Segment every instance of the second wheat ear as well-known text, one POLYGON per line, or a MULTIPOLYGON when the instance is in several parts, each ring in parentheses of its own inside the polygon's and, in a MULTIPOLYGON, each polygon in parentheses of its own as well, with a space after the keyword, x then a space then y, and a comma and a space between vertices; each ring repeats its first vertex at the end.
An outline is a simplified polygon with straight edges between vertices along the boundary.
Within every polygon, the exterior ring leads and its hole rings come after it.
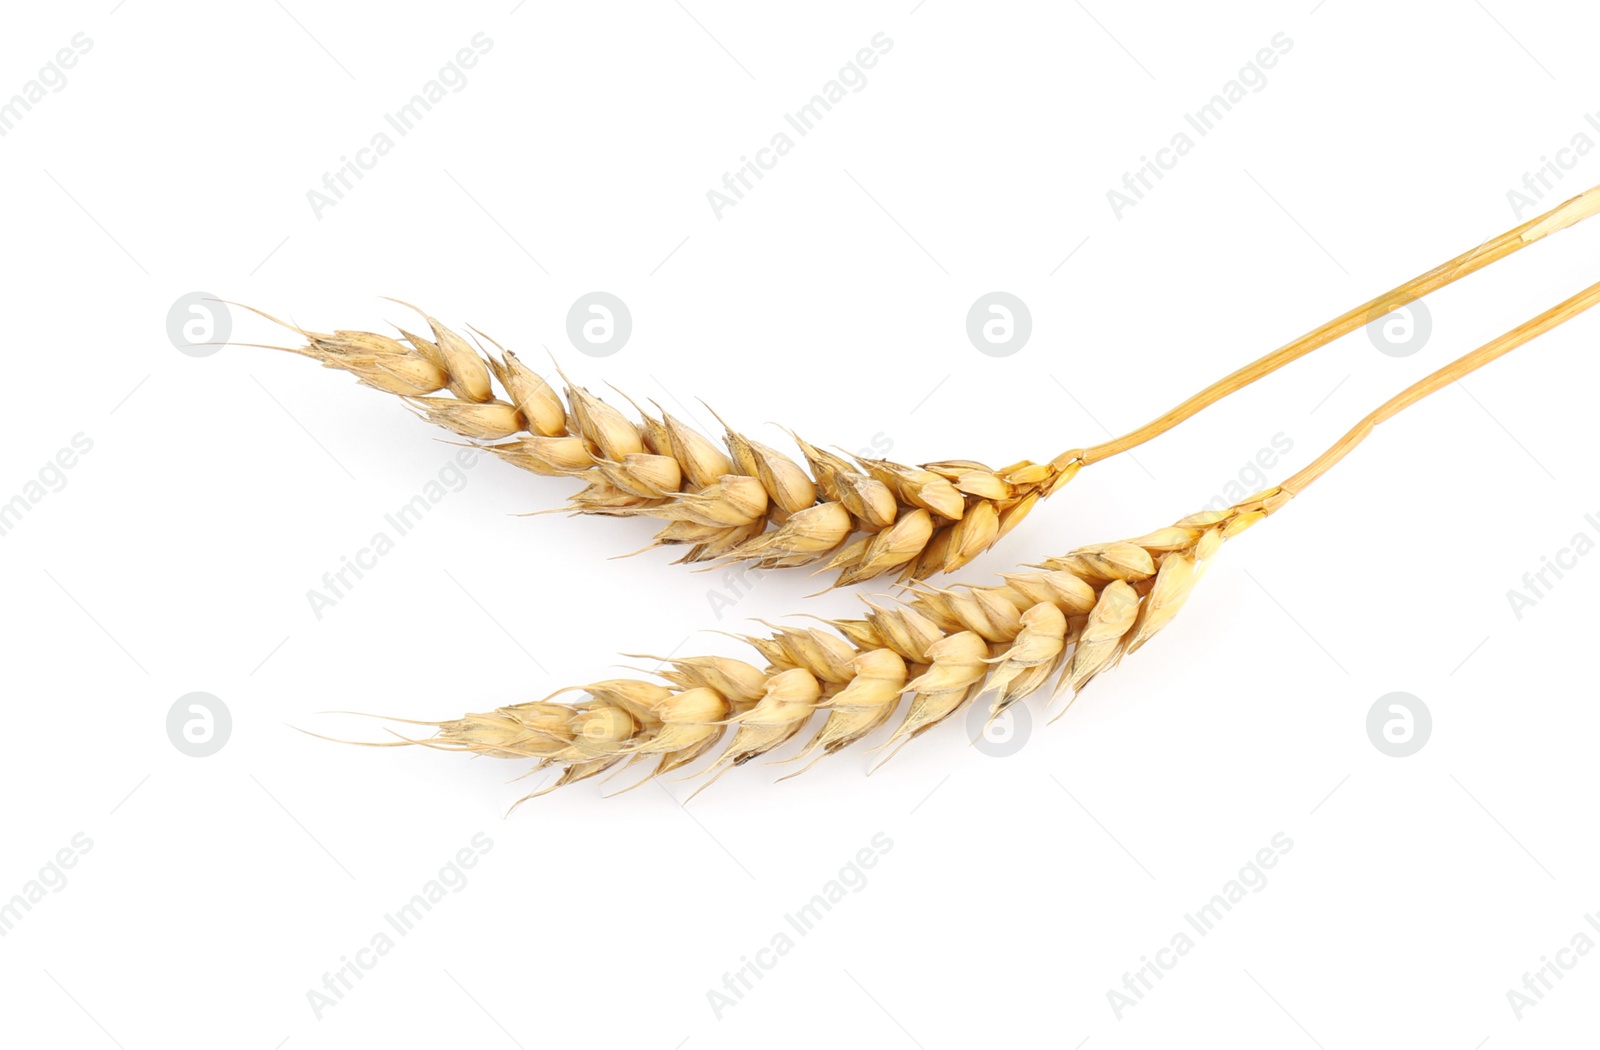
POLYGON ((1003 584, 936 589, 919 583, 907 600, 872 604, 865 618, 824 621, 832 630, 781 627, 766 637, 746 638, 766 666, 726 657, 676 657, 665 660, 658 680, 613 679, 570 688, 585 698, 571 702, 537 701, 429 724, 437 735, 370 746, 416 745, 533 761, 562 771, 549 790, 637 762, 653 763, 640 784, 708 756, 733 731, 709 770, 712 778, 788 743, 822 711, 827 717, 797 758, 818 759, 858 743, 891 720, 904 697, 910 705, 884 746, 894 750, 992 691, 991 717, 1050 684, 1074 696, 1171 622, 1224 542, 1280 510, 1370 435, 1376 426, 1417 402, 1600 302, 1598 284, 1428 376, 1380 406, 1299 473, 1227 510, 1197 513, 1135 540, 1084 547, 1026 571, 1002 574, 1003 584))
POLYGON ((569 381, 563 393, 490 339, 499 355, 483 351, 424 312, 431 339, 399 328, 398 338, 362 331, 317 332, 286 324, 307 342, 291 351, 352 373, 364 384, 399 396, 423 417, 536 474, 573 477, 586 485, 568 500, 577 514, 651 517, 665 523, 653 544, 684 546, 681 562, 745 560, 765 569, 812 565, 837 572, 836 585, 858 583, 890 572, 907 582, 960 568, 1012 530, 1040 501, 1060 490, 1081 468, 1138 447, 1230 394, 1399 307, 1452 283, 1600 210, 1599 187, 1381 294, 1224 378, 1136 430, 1095 446, 1071 449, 1044 463, 1023 460, 998 469, 963 459, 911 466, 886 460, 843 456, 794 438, 807 466, 728 427, 720 446, 663 410, 655 415, 638 406, 639 422, 569 381))

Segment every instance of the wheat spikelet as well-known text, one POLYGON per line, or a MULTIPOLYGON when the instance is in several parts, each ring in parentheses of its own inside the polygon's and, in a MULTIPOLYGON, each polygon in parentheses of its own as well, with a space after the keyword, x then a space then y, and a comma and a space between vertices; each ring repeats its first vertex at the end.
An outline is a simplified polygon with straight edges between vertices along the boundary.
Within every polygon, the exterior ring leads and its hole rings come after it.
POLYGON ((1600 211, 1597 187, 1351 310, 1222 379, 1140 428, 1097 445, 1067 451, 1044 463, 1022 461, 998 468, 959 459, 914 466, 829 452, 796 437, 805 465, 724 425, 721 447, 664 411, 639 410, 638 422, 569 381, 561 392, 491 339, 498 356, 478 349, 420 309, 432 339, 398 328, 399 338, 348 329, 325 334, 285 325, 307 341, 303 347, 280 347, 350 372, 366 385, 397 395, 421 416, 536 474, 573 477, 585 485, 568 500, 575 513, 656 518, 664 523, 653 544, 687 547, 679 561, 746 560, 764 569, 819 565, 837 572, 836 585, 864 582, 892 571, 904 582, 958 569, 1006 535, 1039 503, 1070 481, 1080 469, 1144 443, 1242 387, 1372 321, 1600 211))

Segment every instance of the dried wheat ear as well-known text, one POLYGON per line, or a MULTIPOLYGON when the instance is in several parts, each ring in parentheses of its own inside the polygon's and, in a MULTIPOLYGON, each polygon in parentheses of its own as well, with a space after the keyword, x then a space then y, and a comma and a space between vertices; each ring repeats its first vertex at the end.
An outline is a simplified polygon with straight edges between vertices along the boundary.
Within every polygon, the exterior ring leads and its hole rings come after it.
POLYGON ((565 377, 560 392, 513 353, 476 332, 499 353, 482 352, 435 318, 422 314, 432 338, 400 329, 397 338, 361 331, 314 332, 288 325, 307 342, 293 351, 354 374, 361 383, 400 396, 423 417, 536 474, 573 477, 586 484, 568 500, 577 513, 655 518, 665 523, 654 544, 686 546, 681 563, 739 558, 769 569, 823 563, 843 586, 895 571, 908 580, 964 566, 1017 524, 1039 500, 1071 478, 1081 463, 1073 452, 1048 463, 1021 462, 997 469, 964 460, 911 466, 884 460, 839 455, 795 438, 806 465, 727 426, 719 445, 665 411, 651 412, 635 404, 637 422, 565 377))
POLYGON ((573 477, 585 485, 568 500, 575 513, 649 517, 665 522, 652 545, 683 545, 682 563, 742 559, 765 569, 813 565, 837 572, 836 585, 857 583, 892 573, 905 582, 959 569, 1008 533, 1039 503, 1069 482, 1080 468, 1135 448, 1241 388, 1389 312, 1489 265, 1600 210, 1599 187, 1408 281, 1214 383, 1143 427, 1098 445, 1069 450, 1046 462, 1020 461, 998 469, 962 459, 914 465, 836 454, 794 437, 805 464, 726 426, 720 446, 666 412, 652 413, 636 405, 638 422, 564 377, 560 392, 511 352, 483 336, 499 353, 484 351, 420 310, 432 338, 397 328, 397 338, 353 329, 322 333, 284 324, 306 341, 301 347, 280 347, 354 374, 361 383, 400 396, 423 417, 536 474, 573 477))
POLYGON ((1263 496, 1255 506, 1198 514, 1144 538, 1081 549, 1029 571, 1004 574, 1000 586, 937 589, 920 582, 906 601, 869 602, 864 618, 824 620, 825 627, 779 627, 766 636, 745 636, 765 666, 720 655, 665 659, 658 681, 613 679, 571 688, 586 695, 572 704, 541 700, 432 724, 436 737, 377 746, 422 745, 509 758, 530 758, 561 769, 560 777, 528 798, 638 760, 651 763, 641 783, 689 765, 723 744, 702 790, 727 770, 774 750, 801 733, 820 710, 827 717, 793 761, 820 759, 860 741, 891 720, 906 697, 910 703, 882 747, 890 752, 957 713, 982 692, 992 692, 990 718, 1054 681, 1058 692, 1078 693, 1093 679, 1145 643, 1174 617, 1221 543, 1264 517, 1275 496, 1263 496))
POLYGON ((917 582, 904 600, 869 601, 864 618, 824 620, 826 628, 784 627, 745 639, 765 664, 714 656, 666 659, 655 680, 613 679, 570 688, 586 695, 576 702, 535 701, 427 725, 437 729, 432 740, 405 740, 372 746, 423 746, 529 760, 562 770, 553 783, 534 795, 636 762, 651 763, 640 783, 687 766, 721 746, 711 778, 788 743, 822 711, 827 717, 794 760, 819 759, 857 743, 893 718, 904 697, 910 701, 884 746, 892 751, 991 692, 990 717, 1049 685, 1074 697, 1127 654, 1138 650, 1173 619, 1222 544, 1277 511, 1350 452, 1381 423, 1423 398, 1600 302, 1598 284, 1428 376, 1387 401, 1302 470, 1279 485, 1226 510, 1198 513, 1135 540, 1085 547, 1027 570, 1002 575, 1000 585, 939 588, 917 582))

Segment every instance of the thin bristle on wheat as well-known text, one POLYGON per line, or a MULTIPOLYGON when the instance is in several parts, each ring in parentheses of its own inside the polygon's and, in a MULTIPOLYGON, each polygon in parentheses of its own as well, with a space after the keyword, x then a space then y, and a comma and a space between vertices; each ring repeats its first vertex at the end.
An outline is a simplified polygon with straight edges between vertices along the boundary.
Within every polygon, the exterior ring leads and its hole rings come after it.
POLYGON ((635 404, 639 422, 565 378, 562 393, 505 348, 483 335, 499 354, 474 349, 464 338, 420 310, 433 339, 397 328, 399 338, 349 330, 321 333, 282 323, 307 341, 292 351, 354 374, 361 383, 399 396, 420 415, 534 474, 574 477, 586 486, 568 498, 575 513, 649 517, 665 522, 653 545, 687 545, 681 563, 734 558, 772 569, 823 563, 843 586, 896 571, 903 580, 959 569, 1017 525, 1040 499, 1071 478, 1080 463, 1071 452, 1046 465, 1024 461, 996 470, 971 461, 949 461, 913 467, 883 459, 839 455, 794 438, 809 468, 726 425, 721 447, 665 411, 654 415, 635 404))

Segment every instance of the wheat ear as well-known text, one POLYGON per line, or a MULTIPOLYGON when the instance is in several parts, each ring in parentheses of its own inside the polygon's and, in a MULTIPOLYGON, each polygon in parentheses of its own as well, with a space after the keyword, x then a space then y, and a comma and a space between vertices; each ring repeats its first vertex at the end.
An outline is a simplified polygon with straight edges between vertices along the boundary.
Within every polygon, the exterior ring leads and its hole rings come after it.
POLYGON ((746 639, 765 664, 712 656, 667 659, 657 681, 614 679, 572 688, 586 697, 570 704, 547 699, 440 722, 427 746, 531 760, 561 769, 560 776, 539 794, 636 761, 654 762, 643 781, 686 766, 722 745, 707 784, 727 770, 772 751, 801 733, 819 710, 827 717, 795 759, 820 758, 855 744, 892 719, 904 696, 910 703, 883 747, 893 750, 955 714, 983 693, 992 693, 990 717, 1054 682, 1056 693, 1076 697, 1094 679, 1144 644, 1174 618, 1223 543, 1281 509, 1392 415, 1600 302, 1598 284, 1428 376, 1375 410, 1308 466, 1279 485, 1227 509, 1196 514, 1135 540, 1085 547, 1026 570, 1002 575, 1001 585, 937 588, 918 582, 905 600, 870 602, 865 617, 824 621, 832 630, 784 626, 746 639))
POLYGON ((1059 490, 1081 468, 1141 445, 1235 391, 1373 320, 1600 211, 1598 187, 1363 304, 1224 378, 1139 429, 1091 448, 1067 450, 1046 463, 1023 460, 998 469, 962 459, 911 466, 886 460, 838 455, 794 437, 807 466, 726 426, 721 447, 664 411, 655 416, 640 407, 637 423, 570 381, 562 393, 491 339, 499 355, 481 351, 420 309, 432 339, 399 329, 399 338, 348 329, 324 334, 285 324, 307 342, 302 348, 284 348, 354 374, 360 382, 401 397, 423 417, 485 447, 508 462, 538 474, 574 477, 586 486, 568 499, 575 513, 651 517, 665 522, 653 545, 686 545, 681 563, 733 558, 771 569, 816 564, 837 572, 836 586, 860 582, 892 572, 905 582, 959 569, 1011 531, 1039 501, 1059 490))
POLYGON ((996 470, 971 461, 949 461, 914 467, 886 460, 838 455, 795 437, 807 466, 726 426, 721 446, 663 410, 656 415, 637 405, 638 423, 580 386, 566 382, 561 393, 510 351, 478 332, 499 354, 481 353, 458 334, 424 313, 432 339, 400 329, 398 338, 358 331, 315 332, 274 319, 307 340, 303 348, 285 348, 355 374, 361 383, 398 395, 419 414, 532 473, 579 478, 586 486, 568 499, 575 513, 648 517, 666 522, 652 545, 687 545, 681 563, 742 558, 767 569, 821 563, 838 572, 837 585, 860 582, 894 570, 911 579, 961 567, 1016 525, 1037 502, 1071 477, 1078 465, 1021 462, 996 470))

